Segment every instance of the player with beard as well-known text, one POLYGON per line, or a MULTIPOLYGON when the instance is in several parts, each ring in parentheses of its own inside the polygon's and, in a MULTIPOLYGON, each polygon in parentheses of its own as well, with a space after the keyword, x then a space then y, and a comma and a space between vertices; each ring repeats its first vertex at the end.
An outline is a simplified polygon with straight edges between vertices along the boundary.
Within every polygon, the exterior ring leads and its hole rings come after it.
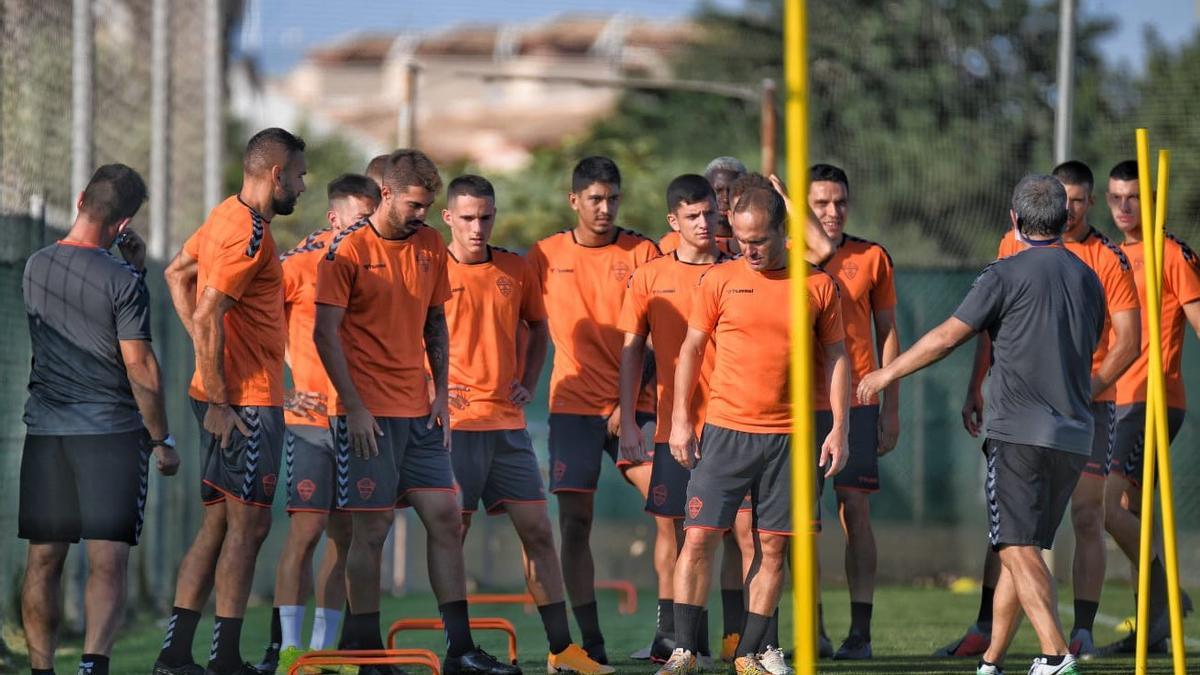
POLYGON ((162 650, 153 668, 156 675, 205 673, 191 658, 192 643, 200 612, 215 584, 216 614, 208 672, 217 675, 258 672, 240 658, 240 634, 258 551, 269 530, 283 443, 283 373, 286 324, 282 299, 282 268, 269 226, 272 217, 290 214, 304 188, 304 141, 281 128, 268 128, 252 136, 243 155, 244 180, 240 191, 218 205, 167 268, 165 277, 179 318, 195 344, 196 370, 189 392, 199 428, 204 462, 201 496, 205 506, 200 531, 180 565, 174 604, 162 650))
MULTIPOLYGON (((347 557, 347 580, 350 612, 345 621, 342 646, 349 649, 380 649, 380 579, 383 547, 397 507, 413 506, 426 529, 430 581, 445 628, 447 650, 441 671, 448 674, 520 675, 519 668, 501 664, 474 644, 469 626, 459 507, 449 451, 451 437, 448 398, 449 340, 443 304, 450 298, 446 247, 439 233, 424 225, 424 218, 442 183, 435 164, 417 150, 398 150, 387 159, 379 205, 374 214, 335 236, 318 268, 314 338, 321 361, 334 387, 337 398, 332 407, 338 481, 335 508, 351 513, 353 534, 347 557), (426 380, 426 358, 434 382, 434 397, 430 402, 426 380)), ((361 675, 392 671, 388 666, 360 668, 361 675)))

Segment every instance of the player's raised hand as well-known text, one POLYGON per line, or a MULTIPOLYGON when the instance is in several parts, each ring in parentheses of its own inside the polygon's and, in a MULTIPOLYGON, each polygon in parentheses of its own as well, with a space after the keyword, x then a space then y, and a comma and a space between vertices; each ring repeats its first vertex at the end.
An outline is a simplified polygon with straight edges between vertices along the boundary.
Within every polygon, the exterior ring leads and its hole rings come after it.
POLYGON ((364 459, 371 459, 379 454, 378 444, 376 438, 384 435, 373 415, 364 407, 358 407, 347 410, 346 420, 347 424, 347 432, 350 437, 352 451, 357 458, 364 459))
POLYGON ((141 272, 145 268, 145 260, 147 253, 147 246, 144 240, 134 231, 127 227, 120 232, 115 242, 121 254, 125 261, 141 272))
POLYGON ((973 437, 978 437, 982 429, 984 401, 982 393, 978 388, 972 387, 968 392, 961 413, 964 427, 969 434, 973 437))
POLYGON ((227 404, 210 404, 207 408, 203 422, 204 429, 214 436, 220 439, 220 445, 222 449, 228 448, 232 441, 233 435, 235 429, 244 436, 249 436, 249 428, 234 409, 227 404))

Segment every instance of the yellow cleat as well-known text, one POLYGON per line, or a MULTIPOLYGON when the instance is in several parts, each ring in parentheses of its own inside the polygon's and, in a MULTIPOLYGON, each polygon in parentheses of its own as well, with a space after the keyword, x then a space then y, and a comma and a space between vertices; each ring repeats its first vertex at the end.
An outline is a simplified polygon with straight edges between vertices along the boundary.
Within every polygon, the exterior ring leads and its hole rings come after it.
POLYGON ((670 657, 660 668, 655 675, 693 675, 699 672, 699 668, 697 658, 692 652, 677 648, 672 653, 670 657))
POLYGON ((720 658, 722 662, 732 663, 734 659, 737 646, 740 641, 740 634, 734 633, 725 636, 722 638, 720 658))
POLYGON ((580 675, 608 675, 616 671, 613 667, 600 664, 589 657, 583 649, 576 644, 572 643, 560 653, 548 655, 546 671, 548 675, 554 675, 558 673, 576 673, 580 675))
POLYGON ((734 666, 736 675, 771 675, 761 663, 758 659, 753 656, 738 657, 734 661, 734 666))

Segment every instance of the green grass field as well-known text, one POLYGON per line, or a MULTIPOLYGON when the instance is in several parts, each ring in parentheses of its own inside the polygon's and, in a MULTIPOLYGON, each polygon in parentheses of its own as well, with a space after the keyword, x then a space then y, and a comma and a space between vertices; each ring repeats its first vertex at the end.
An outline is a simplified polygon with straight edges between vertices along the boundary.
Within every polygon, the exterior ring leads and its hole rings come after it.
MULTIPOLYGON (((856 663, 821 661, 819 671, 833 673, 974 673, 975 661, 970 659, 945 660, 927 657, 933 650, 957 636, 974 617, 977 606, 976 593, 957 594, 943 588, 889 587, 878 589, 874 613, 873 644, 875 660, 856 663)), ((602 618, 610 658, 619 673, 652 673, 653 666, 628 659, 627 655, 646 645, 652 635, 656 600, 652 594, 642 593, 636 616, 618 616, 615 596, 601 595, 602 618)), ((114 651, 112 673, 148 673, 162 641, 162 621, 145 620, 123 630, 114 651)), ((510 619, 517 628, 521 665, 528 674, 545 672, 545 638, 536 612, 526 613, 518 606, 475 606, 472 616, 500 616, 510 619)), ((1128 587, 1113 584, 1106 589, 1096 627, 1096 641, 1103 644, 1120 636, 1112 624, 1134 612, 1128 587)), ((253 607, 248 614, 242 642, 244 657, 255 662, 260 657, 268 633, 269 607, 253 607)), ((385 620, 436 615, 436 604, 430 594, 416 594, 403 598, 385 598, 383 609, 385 620)), ((850 623, 845 588, 825 589, 827 630, 837 645, 850 623)), ((1024 673, 1037 646, 1027 621, 1016 639, 1008 664, 1010 673, 1024 673)), ((1131 658, 1085 662, 1084 673, 1132 673, 1131 658)), ((404 633, 399 646, 426 647, 440 653, 442 642, 440 633, 404 633)), ((76 669, 80 643, 74 639, 61 647, 57 661, 57 673, 70 673, 76 669)), ((212 619, 210 611, 198 631, 193 652, 202 664, 207 652, 212 619)), ((488 632, 475 635, 484 648, 502 658, 506 651, 502 635, 488 632)), ((1191 673, 1200 668, 1200 657, 1196 648, 1199 635, 1193 623, 1189 628, 1191 673)), ((719 649, 719 602, 714 600, 712 626, 714 649, 719 649)), ((1151 661, 1150 673, 1171 673, 1170 661, 1163 657, 1151 661)), ((784 605, 784 631, 790 631, 789 602, 784 605)), ((1064 611, 1063 620, 1069 628, 1070 615, 1064 611)), ((309 610, 305 639, 312 614, 309 610)))

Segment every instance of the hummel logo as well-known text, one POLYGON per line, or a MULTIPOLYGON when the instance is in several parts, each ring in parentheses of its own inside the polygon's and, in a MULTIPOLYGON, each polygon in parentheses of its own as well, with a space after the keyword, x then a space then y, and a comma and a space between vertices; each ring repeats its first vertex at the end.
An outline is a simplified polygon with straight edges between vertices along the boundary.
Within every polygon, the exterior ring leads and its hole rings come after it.
POLYGON ((573 273, 575 272, 574 268, 555 268, 551 267, 553 268, 549 268, 549 271, 553 273, 573 273))
POLYGON ((651 293, 655 295, 664 294, 673 294, 677 292, 677 290, 672 288, 673 289, 652 289, 651 293))
POLYGON ((755 292, 753 289, 745 288, 736 288, 732 289, 728 289, 727 293, 734 294, 752 294, 755 292))
POLYGON ((362 266, 367 270, 386 268, 386 263, 367 263, 362 266))

